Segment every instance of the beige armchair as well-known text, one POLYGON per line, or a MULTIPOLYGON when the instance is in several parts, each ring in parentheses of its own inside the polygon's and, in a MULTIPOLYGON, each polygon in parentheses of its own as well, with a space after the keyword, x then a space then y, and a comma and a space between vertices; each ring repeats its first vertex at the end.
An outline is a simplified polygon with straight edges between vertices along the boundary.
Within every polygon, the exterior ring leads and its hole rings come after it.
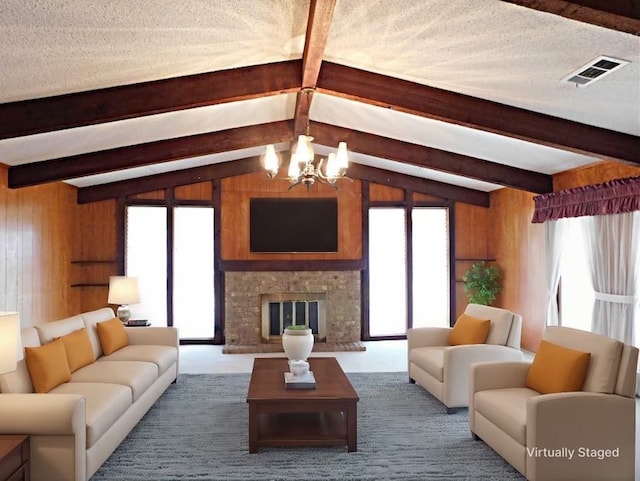
POLYGON ((469 413, 470 428, 475 437, 481 439, 531 481, 578 480, 621 480, 630 481, 634 479, 635 457, 635 392, 638 349, 607 337, 584 331, 561 327, 549 327, 545 331, 544 340, 577 351, 591 353, 581 391, 542 394, 526 386, 531 362, 491 362, 472 365, 469 413))
POLYGON ((452 328, 410 328, 407 333, 408 357, 408 372, 410 381, 418 383, 446 406, 448 413, 455 409, 468 406, 470 365, 475 362, 500 360, 509 361, 519 361, 523 359, 520 345, 522 317, 505 309, 469 303, 464 313, 478 319, 491 320, 488 335, 484 344, 450 345, 449 338, 452 328))

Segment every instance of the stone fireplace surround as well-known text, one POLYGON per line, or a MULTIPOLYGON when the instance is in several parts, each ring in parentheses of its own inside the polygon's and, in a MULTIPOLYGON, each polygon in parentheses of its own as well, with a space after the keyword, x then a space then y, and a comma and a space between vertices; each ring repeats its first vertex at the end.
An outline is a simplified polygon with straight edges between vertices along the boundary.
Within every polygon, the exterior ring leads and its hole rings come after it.
POLYGON ((261 340, 262 296, 266 294, 283 294, 326 293, 326 343, 316 343, 314 351, 360 351, 365 349, 360 340, 361 302, 360 271, 226 271, 225 276, 225 340, 224 353, 282 352, 281 343, 266 343, 261 340))

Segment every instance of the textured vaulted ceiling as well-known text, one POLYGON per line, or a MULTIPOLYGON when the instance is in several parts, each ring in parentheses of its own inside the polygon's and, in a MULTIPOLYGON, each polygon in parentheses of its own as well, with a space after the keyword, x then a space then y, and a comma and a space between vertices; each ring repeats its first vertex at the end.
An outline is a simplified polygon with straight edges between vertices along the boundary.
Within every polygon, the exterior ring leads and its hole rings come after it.
MULTIPOLYGON (((622 134, 640 148, 640 28, 635 32, 592 24, 498 0, 336 0, 322 61, 402 80, 622 134), (622 59, 630 64, 586 87, 578 87, 560 80, 602 54, 622 59)), ((31 105, 36 99, 303 58, 309 8, 319 3, 302 0, 188 0, 173 1, 87 0, 3 0, 0 4, 0 126, 13 120, 1 114, 3 104, 31 105)), ((532 141, 486 129, 473 129, 465 122, 452 122, 355 98, 351 95, 323 89, 322 65, 319 84, 308 112, 312 136, 315 122, 544 174, 551 174, 606 159, 604 155, 532 141)), ((0 162, 12 167, 138 144, 294 119, 296 112, 296 91, 287 91, 211 105, 0 139, 0 162)), ((79 188, 257 156, 265 149, 263 144, 238 149, 63 179, 79 188)), ((430 166, 428 159, 421 165, 363 150, 350 154, 354 163, 485 192, 500 188, 502 183, 430 166)), ((323 153, 329 150, 318 144, 316 151, 323 153)), ((277 142, 280 149, 289 148, 286 142, 277 142)))

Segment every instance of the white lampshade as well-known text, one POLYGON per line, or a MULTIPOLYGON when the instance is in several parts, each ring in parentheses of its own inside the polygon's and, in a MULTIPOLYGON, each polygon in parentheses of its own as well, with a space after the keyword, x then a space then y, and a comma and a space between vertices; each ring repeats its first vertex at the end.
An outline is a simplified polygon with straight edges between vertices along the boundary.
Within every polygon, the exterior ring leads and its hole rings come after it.
POLYGON ((19 314, 16 312, 0 312, 0 374, 11 372, 16 370, 17 362, 23 358, 23 353, 20 332, 21 328, 19 314))
POLYGON ((110 276, 109 283, 108 304, 134 304, 140 302, 140 297, 138 285, 138 278, 134 277, 118 276, 110 276))
POLYGON ((339 169, 348 169, 348 154, 346 142, 342 141, 344 142, 339 142, 338 149, 336 156, 336 162, 339 169))

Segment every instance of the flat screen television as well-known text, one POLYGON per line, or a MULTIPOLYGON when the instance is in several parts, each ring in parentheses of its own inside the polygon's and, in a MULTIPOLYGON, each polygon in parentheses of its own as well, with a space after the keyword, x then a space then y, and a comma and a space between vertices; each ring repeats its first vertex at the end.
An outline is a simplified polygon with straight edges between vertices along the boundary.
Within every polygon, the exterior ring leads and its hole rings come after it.
POLYGON ((250 203, 250 251, 256 253, 338 252, 338 207, 336 198, 251 198, 250 203))

